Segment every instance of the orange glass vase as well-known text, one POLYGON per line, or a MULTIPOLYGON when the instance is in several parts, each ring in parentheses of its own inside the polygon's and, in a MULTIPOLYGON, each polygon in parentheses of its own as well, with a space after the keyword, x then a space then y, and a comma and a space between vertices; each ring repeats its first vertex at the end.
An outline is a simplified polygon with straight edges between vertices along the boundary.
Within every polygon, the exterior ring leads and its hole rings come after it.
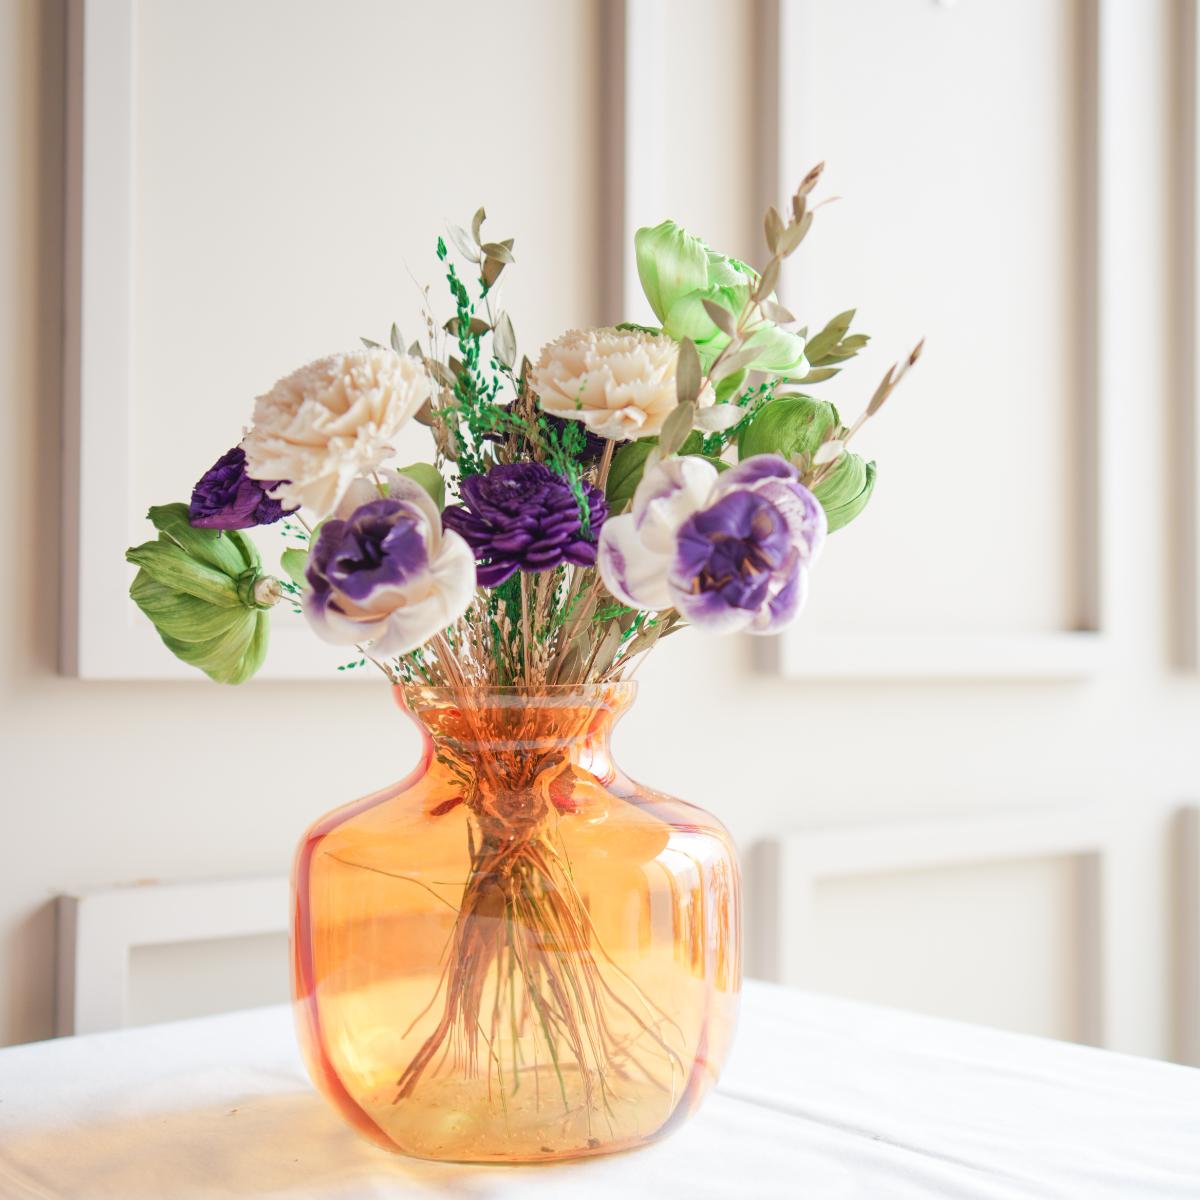
POLYGON ((403 781, 319 819, 300 843, 294 870, 293 990, 300 1038, 313 1081, 353 1126, 387 1148, 427 1159, 500 1163, 560 1160, 632 1148, 666 1135, 694 1110, 716 1079, 733 1036, 740 984, 740 881, 734 847, 720 823, 700 809, 632 782, 611 761, 608 739, 614 722, 632 701, 636 684, 617 684, 540 690, 396 688, 397 700, 423 730, 424 751, 418 769, 403 781))

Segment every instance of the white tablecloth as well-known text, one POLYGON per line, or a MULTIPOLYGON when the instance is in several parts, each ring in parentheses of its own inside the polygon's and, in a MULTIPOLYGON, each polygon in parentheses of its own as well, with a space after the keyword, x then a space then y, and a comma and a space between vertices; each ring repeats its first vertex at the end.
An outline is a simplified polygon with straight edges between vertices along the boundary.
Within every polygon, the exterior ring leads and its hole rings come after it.
POLYGON ((528 1168, 477 1168, 405 1160, 361 1140, 310 1090, 294 1043, 290 1012, 280 1007, 0 1050, 0 1195, 5 1197, 135 1200, 182 1200, 244 1197, 389 1198, 694 1200, 698 1197, 805 1200, 943 1198, 1006 1200, 1018 1197, 1141 1200, 1200 1198, 1200 1071, 749 983, 736 1047, 721 1084, 696 1117, 669 1140, 644 1150, 579 1163, 528 1168))

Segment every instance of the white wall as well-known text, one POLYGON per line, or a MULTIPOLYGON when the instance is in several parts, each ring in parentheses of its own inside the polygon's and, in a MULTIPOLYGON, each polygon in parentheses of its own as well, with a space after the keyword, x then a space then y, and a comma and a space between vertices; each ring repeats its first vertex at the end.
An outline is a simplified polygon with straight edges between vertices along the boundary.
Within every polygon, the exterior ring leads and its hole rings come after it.
MULTIPOLYGON (((1116 248, 1106 327, 1120 336, 1108 357, 1122 449, 1112 512, 1122 559, 1113 576, 1107 624, 1113 640, 1110 668, 1089 685, 797 685, 754 674, 745 642, 674 638, 642 673, 643 693, 617 744, 630 772, 713 809, 746 849, 775 832, 809 824, 1005 808, 1059 798, 1106 802, 1117 808, 1122 852, 1114 885, 1114 937, 1120 968, 1110 1016, 1115 1047, 1161 1056, 1172 1052, 1171 808, 1200 790, 1195 744, 1200 684, 1171 670, 1170 519, 1178 482, 1164 473, 1161 449, 1172 433, 1167 308, 1173 263, 1168 228, 1171 6, 1164 0, 1113 0, 1124 48, 1118 148, 1130 184, 1110 201, 1125 233, 1116 248)), ((240 690, 197 684, 84 684, 56 675, 62 72, 62 16, 53 2, 2 0, 0 10, 0 502, 7 517, 0 630, 1 811, 6 822, 0 894, 0 1042, 51 1033, 53 926, 49 898, 68 887, 128 880, 284 871, 300 829, 319 812, 408 770, 416 743, 380 688, 262 683, 240 690)), ((1062 1036, 1073 1035, 1070 864, 1049 861, 994 868, 956 880, 954 872, 827 885, 819 901, 823 932, 814 981, 844 991, 1062 1036), (948 951, 909 971, 894 946, 932 944, 948 951)), ((759 201, 753 177, 753 5, 672 0, 673 46, 663 65, 672 98, 663 133, 673 214, 722 247, 750 256, 759 201), (720 169, 697 169, 698 155, 718 149, 720 169)), ((1010 607, 989 593, 987 619, 1053 623, 1062 579, 1051 573, 1065 530, 1038 526, 1010 607)), ((945 432, 928 408, 946 394, 916 376, 870 443, 888 478, 914 470, 907 421, 945 432)), ((596 319, 585 276, 568 278, 563 262, 522 260, 526 280, 552 280, 559 325, 596 319)), ((978 457, 980 489, 1009 479, 987 446, 991 415, 965 387, 952 432, 978 457)), ((200 377, 225 394, 225 343, 235 364, 242 354, 232 333, 193 358, 174 354, 185 391, 200 377)), ((872 511, 824 566, 863 580, 872 511)), ((885 354, 921 331, 919 311, 901 323, 893 310, 871 324, 885 354)), ((591 10, 575 5, 558 32, 560 54, 586 52, 591 10)), ((165 323, 140 363, 159 393, 170 385, 165 323)), ((1050 367, 996 356, 979 369, 1045 381, 1050 367)), ((534 180, 566 152, 558 142, 528 148, 534 180)), ((359 330, 310 330, 296 358, 359 330)), ((179 37, 185 20, 160 6, 158 36, 179 37)), ((853 237, 854 209, 830 217, 832 239, 853 237)), ((171 460, 145 456, 142 470, 166 482, 174 478, 171 460)), ((486 160, 479 159, 474 194, 488 196, 486 160)), ((295 336, 263 312, 270 338, 295 336)), ((504 84, 533 96, 537 75, 504 84)), ((1043 185, 1037 178, 1016 182, 1025 201, 1043 185)), ((142 182, 149 196, 169 197, 169 183, 142 182)), ((882 482, 875 502, 882 513, 896 494, 882 482)), ((861 53, 892 53, 871 42, 866 23, 861 53)), ((857 167, 852 186, 860 193, 871 178, 857 167)), ((577 99, 600 85, 590 77, 578 83, 577 99)), ((892 300, 897 281, 885 279, 878 292, 892 300)), ((868 309, 871 279, 857 287, 868 309)))

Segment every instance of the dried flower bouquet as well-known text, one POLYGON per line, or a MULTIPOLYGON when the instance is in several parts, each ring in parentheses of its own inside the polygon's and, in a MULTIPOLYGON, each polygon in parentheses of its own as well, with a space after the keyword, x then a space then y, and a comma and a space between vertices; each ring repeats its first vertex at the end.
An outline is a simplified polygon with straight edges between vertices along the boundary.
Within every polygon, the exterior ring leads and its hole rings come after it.
POLYGON ((436 245, 455 311, 442 323, 424 290, 424 338, 406 345, 393 324, 389 346, 373 343, 305 365, 256 400, 250 430, 197 482, 190 501, 149 510, 159 536, 126 554, 138 568, 130 593, 172 652, 221 683, 243 683, 265 659, 269 609, 289 597, 319 637, 357 652, 343 670, 371 663, 402 690, 449 689, 455 724, 438 743, 439 762, 459 790, 445 804, 471 813, 469 867, 453 906, 457 915, 436 996, 441 1016, 411 1060, 396 1064, 395 1102, 402 1102, 451 1048, 468 1063, 495 1054, 485 1030, 532 1022, 557 1072, 574 1063, 589 1111, 609 1106, 610 1060, 623 1045, 626 1069, 679 1086, 682 1067, 666 1015, 608 961, 547 816, 572 810, 579 773, 566 770, 562 746, 581 735, 588 713, 567 706, 553 738, 517 708, 472 704, 479 689, 522 688, 527 696, 628 680, 654 644, 688 626, 710 633, 774 634, 797 619, 822 542, 864 510, 876 471, 848 446, 864 422, 884 404, 921 349, 887 372, 858 419, 846 427, 834 406, 807 394, 867 344, 843 312, 811 336, 774 297, 781 267, 810 231, 819 166, 800 183, 786 217, 771 207, 764 222, 768 258, 761 272, 715 252, 669 220, 635 235, 639 277, 660 327, 622 326, 564 333, 533 360, 519 356, 512 321, 498 305, 498 285, 513 259, 513 241, 486 239, 482 208, 468 230, 451 226, 449 238, 470 267, 462 273, 440 237, 436 245), (282 521, 291 536, 280 579, 267 575, 246 530, 282 521), (432 460, 404 466, 394 463, 396 436, 411 421, 428 428, 432 460))
POLYGON ((761 273, 719 254, 669 221, 636 233, 638 273, 661 328, 632 326, 568 332, 519 365, 511 319, 496 306, 497 284, 513 259, 512 240, 483 241, 484 211, 449 235, 476 275, 477 299, 438 240, 456 312, 444 325, 434 320, 426 288, 425 338, 406 347, 394 325, 389 348, 367 340, 363 349, 318 360, 282 380, 256 401, 250 430, 198 481, 189 503, 150 510, 160 537, 126 554, 140 568, 131 593, 173 652, 220 682, 241 683, 258 670, 268 649, 264 612, 287 593, 299 603, 318 637, 356 648, 391 680, 450 685, 558 684, 623 679, 657 640, 689 624, 703 631, 773 633, 793 622, 803 606, 811 568, 827 534, 860 514, 873 490, 876 469, 847 447, 850 440, 885 401, 921 349, 886 374, 859 419, 846 428, 834 407, 803 390, 834 376, 869 340, 849 331, 853 311, 838 315, 812 337, 774 297, 781 266, 810 231, 819 166, 800 184, 787 221, 772 207, 764 220, 769 259, 761 273), (299 544, 283 556, 284 579, 270 580, 244 530, 283 519, 299 544), (429 427, 434 461, 389 467, 397 434, 411 420, 429 427))

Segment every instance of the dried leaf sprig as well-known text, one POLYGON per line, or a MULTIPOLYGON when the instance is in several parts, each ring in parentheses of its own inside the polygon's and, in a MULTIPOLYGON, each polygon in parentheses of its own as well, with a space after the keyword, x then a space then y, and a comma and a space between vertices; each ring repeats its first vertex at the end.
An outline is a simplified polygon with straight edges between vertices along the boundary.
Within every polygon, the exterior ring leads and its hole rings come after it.
POLYGON ((833 474, 846 450, 848 444, 870 418, 876 415, 899 384, 919 359, 926 343, 922 337, 905 359, 891 365, 878 385, 867 406, 851 426, 831 428, 824 440, 811 457, 811 461, 800 464, 802 477, 808 487, 817 488, 833 474))
POLYGON ((713 299, 702 299, 702 307, 711 321, 729 339, 706 370, 702 370, 696 346, 689 337, 680 342, 678 381, 678 406, 668 419, 658 442, 662 457, 677 453, 694 427, 699 396, 707 385, 717 386, 742 374, 756 362, 759 351, 748 342, 765 325, 785 325, 795 323, 796 317, 774 298, 782 265, 799 248, 812 226, 815 210, 808 202, 821 177, 825 163, 819 163, 807 173, 793 196, 787 221, 773 205, 768 209, 764 221, 764 232, 770 257, 752 286, 740 311, 736 314, 713 299))

